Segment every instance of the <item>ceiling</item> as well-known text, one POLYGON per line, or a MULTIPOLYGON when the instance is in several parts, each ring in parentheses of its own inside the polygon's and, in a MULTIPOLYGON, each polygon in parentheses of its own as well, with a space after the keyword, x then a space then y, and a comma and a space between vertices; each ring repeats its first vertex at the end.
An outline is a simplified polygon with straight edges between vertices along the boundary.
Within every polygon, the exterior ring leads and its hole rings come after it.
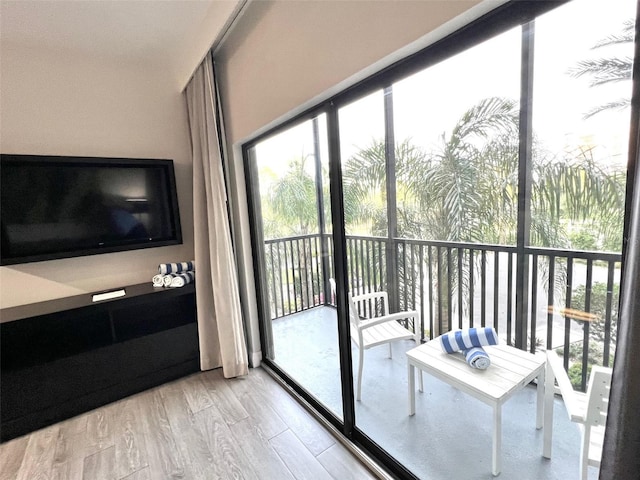
MULTIPOLYGON (((109 58, 162 65, 172 63, 202 35, 203 22, 205 18, 211 18, 211 10, 220 9, 224 5, 236 5, 238 0, 54 0, 48 1, 26 0, 0 0, 0 40, 5 48, 15 44, 29 48, 52 49, 63 52, 90 55, 105 59, 109 58)), ((220 27, 226 23, 226 18, 217 22, 220 27)))

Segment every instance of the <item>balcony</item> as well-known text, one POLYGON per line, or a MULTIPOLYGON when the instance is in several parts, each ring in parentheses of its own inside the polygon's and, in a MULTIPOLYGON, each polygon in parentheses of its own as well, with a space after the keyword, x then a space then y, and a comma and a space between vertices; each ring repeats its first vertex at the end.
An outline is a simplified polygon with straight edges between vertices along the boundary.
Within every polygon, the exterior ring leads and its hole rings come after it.
MULTIPOLYGON (((416 346, 411 340, 393 345, 393 358, 389 359, 384 345, 366 351, 363 379, 362 400, 355 405, 356 425, 420 478, 474 480, 492 478, 491 471, 492 411, 490 407, 432 377, 424 375, 425 391, 416 395, 416 415, 408 417, 407 368, 404 352, 416 346)), ((536 388, 531 384, 506 403, 503 409, 502 472, 499 478, 526 480, 577 478, 580 440, 578 427, 569 421, 560 398, 555 400, 552 460, 542 458, 542 430, 535 430, 536 388)), ((277 319, 273 323, 276 363, 338 416, 342 415, 335 308, 328 306, 320 306, 277 319)), ((589 479, 598 479, 597 469, 590 468, 589 479)), ((357 349, 353 347, 354 373, 357 369, 357 349)))
MULTIPOLYGON (((420 330, 424 342, 452 329, 474 326, 494 326, 503 342, 532 352, 553 348, 562 356, 576 389, 585 389, 590 364, 611 365, 615 349, 617 286, 621 259, 619 254, 530 248, 518 253, 517 247, 401 239, 390 242, 382 237, 347 237, 347 270, 350 291, 357 293, 379 290, 389 291, 392 310, 418 310, 421 322, 408 327, 420 330), (518 258, 524 259, 526 269, 517 270, 518 258), (517 299, 525 298, 525 306, 517 307, 517 299), (525 280, 517 276, 527 272, 525 280), (519 343, 517 335, 525 336, 519 343)), ((451 478, 451 467, 455 464, 456 478, 489 478, 491 470, 491 408, 431 377, 425 376, 425 392, 417 396, 417 414, 410 418, 407 413, 407 368, 404 352, 416 345, 411 341, 394 345, 391 361, 384 346, 366 351, 361 402, 356 402, 356 425, 420 478, 451 478), (455 462, 458 457, 474 461, 455 462)), ((272 360, 336 415, 342 416, 336 313, 328 287, 328 278, 332 278, 330 236, 309 235, 264 241, 274 356, 272 360)), ((503 478, 572 478, 577 475, 579 435, 577 427, 568 420, 560 399, 556 399, 553 460, 542 459, 542 431, 535 431, 535 388, 529 386, 505 404, 503 415, 503 478)), ((353 345, 352 357, 357 358, 357 350, 353 345)), ((596 468, 589 473, 597 478, 596 468)))

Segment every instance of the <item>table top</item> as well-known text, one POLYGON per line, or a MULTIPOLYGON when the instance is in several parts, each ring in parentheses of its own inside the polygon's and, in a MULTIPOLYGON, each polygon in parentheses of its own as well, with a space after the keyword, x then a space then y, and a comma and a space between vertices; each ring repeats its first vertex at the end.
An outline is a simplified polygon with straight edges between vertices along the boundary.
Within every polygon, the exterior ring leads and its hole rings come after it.
POLYGON ((438 340, 433 340, 406 352, 409 364, 415 366, 436 377, 479 398, 501 403, 514 393, 528 384, 544 370, 545 358, 542 354, 532 354, 507 345, 483 346, 490 358, 491 364, 487 370, 474 369, 467 364, 463 355, 459 353, 448 354, 443 351, 438 340))

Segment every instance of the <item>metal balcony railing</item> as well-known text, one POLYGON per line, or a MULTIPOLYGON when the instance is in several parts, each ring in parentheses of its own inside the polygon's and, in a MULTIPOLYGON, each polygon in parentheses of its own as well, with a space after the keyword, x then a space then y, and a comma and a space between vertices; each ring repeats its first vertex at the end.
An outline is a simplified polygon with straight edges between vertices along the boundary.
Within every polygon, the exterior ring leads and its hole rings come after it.
MULTIPOLYGON (((609 366, 615 349, 615 336, 617 320, 617 287, 619 283, 621 254, 526 247, 522 254, 528 269, 525 283, 526 295, 517 292, 517 248, 512 246, 404 239, 389 240, 381 237, 347 236, 347 275, 351 293, 361 293, 384 290, 388 292, 392 310, 418 310, 421 324, 408 326, 420 330, 425 341, 452 329, 476 326, 493 326, 507 344, 515 344, 516 321, 527 331, 527 344, 522 347, 534 352, 539 349, 555 349, 563 356, 565 368, 573 368, 574 385, 585 390, 590 364, 609 366), (521 311, 521 318, 517 318, 516 300, 524 297, 527 304, 521 311)), ((264 241, 271 319, 333 303, 328 285, 333 261, 323 262, 322 255, 333 257, 330 235, 312 234, 264 241)))

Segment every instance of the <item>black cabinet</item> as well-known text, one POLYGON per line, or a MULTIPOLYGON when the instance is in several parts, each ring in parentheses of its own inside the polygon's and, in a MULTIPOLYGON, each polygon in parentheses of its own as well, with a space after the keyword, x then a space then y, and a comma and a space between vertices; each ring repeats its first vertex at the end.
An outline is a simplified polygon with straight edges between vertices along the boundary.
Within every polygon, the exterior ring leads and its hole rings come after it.
POLYGON ((199 359, 194 285, 173 289, 154 289, 149 283, 125 287, 126 295, 115 299, 92 303, 91 294, 1 310, 0 315, 0 440, 4 441, 116 400, 199 370, 199 359))

